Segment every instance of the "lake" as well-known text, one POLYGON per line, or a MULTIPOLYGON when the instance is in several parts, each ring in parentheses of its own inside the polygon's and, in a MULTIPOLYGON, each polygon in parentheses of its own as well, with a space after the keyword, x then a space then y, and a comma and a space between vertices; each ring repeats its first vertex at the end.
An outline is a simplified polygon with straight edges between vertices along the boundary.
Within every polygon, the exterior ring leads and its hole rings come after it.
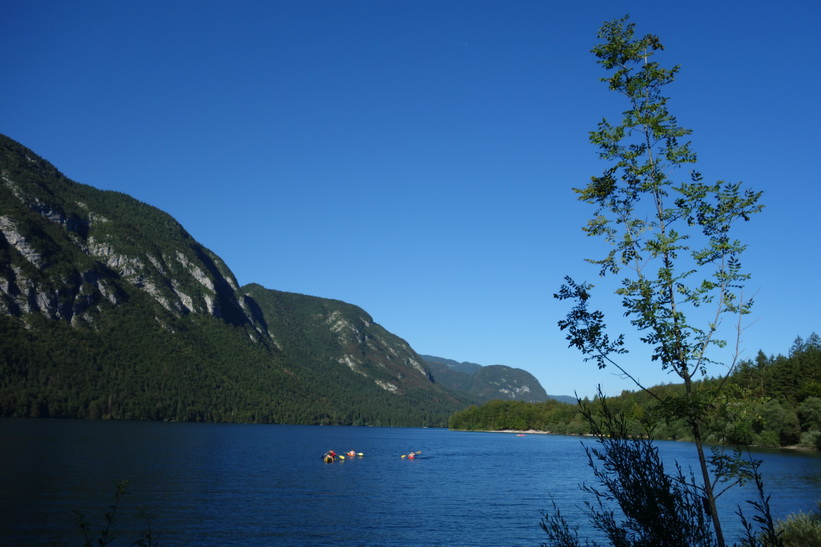
MULTIPOLYGON (((4 545, 49 545, 57 541, 73 545, 83 543, 74 521, 74 511, 81 511, 98 532, 119 481, 127 478, 129 485, 115 529, 120 530, 118 545, 131 545, 145 526, 135 515, 138 505, 154 515, 152 523, 163 545, 536 545, 546 540, 538 522, 554 498, 568 519, 584 525, 579 508, 584 497, 577 485, 592 478, 578 437, 461 432, 438 429, 388 428, 9 419, 0 421, 0 541, 4 545), (328 449, 363 452, 364 456, 325 465, 320 458, 328 449), (414 461, 400 457, 413 451, 419 453, 414 461)), ((776 517, 781 518, 794 511, 813 511, 821 495, 821 456, 776 450, 756 452, 776 517)), ((661 442, 661 453, 695 467, 694 446, 688 443, 661 442)), ((752 493, 746 488, 723 502, 733 508, 752 493)), ((725 508, 726 519, 738 520, 725 508)))

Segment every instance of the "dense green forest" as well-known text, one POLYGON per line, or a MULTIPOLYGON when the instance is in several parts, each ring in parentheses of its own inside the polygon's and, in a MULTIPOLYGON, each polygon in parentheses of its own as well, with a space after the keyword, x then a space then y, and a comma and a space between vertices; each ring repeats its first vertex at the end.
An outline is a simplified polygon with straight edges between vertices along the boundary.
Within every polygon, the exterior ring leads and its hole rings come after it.
MULTIPOLYGON (((741 362, 736 371, 723 382, 717 377, 698 382, 698 391, 707 394, 712 406, 707 431, 707 441, 720 444, 767 446, 771 447, 799 445, 821 449, 821 337, 814 333, 805 340, 797 338, 786 356, 768 357, 760 351, 755 359, 741 362)), ((585 434, 590 431, 575 405, 551 401, 536 403, 495 400, 454 413, 449 420, 449 428, 463 430, 534 430, 562 434, 585 434)), ((650 431, 656 439, 691 440, 689 430, 683 420, 665 420, 661 416, 668 414, 650 394, 640 391, 625 391, 619 396, 608 398, 609 406, 626 417, 633 434, 640 435, 650 431)), ((681 393, 682 385, 669 384, 652 387, 651 391, 662 400, 671 400, 670 396, 681 393)))
POLYGON ((453 391, 434 382, 422 359, 405 341, 382 328, 361 308, 336 300, 271 291, 254 283, 240 288, 229 268, 219 257, 194 239, 172 216, 125 194, 101 190, 70 180, 43 158, 10 138, 0 136, 0 417, 114 419, 444 427, 453 412, 481 399, 470 394, 453 391))
POLYGON ((7 357, 0 362, 0 416, 99 419, 119 419, 306 424, 445 427, 450 413, 466 403, 444 391, 438 396, 421 388, 409 389, 400 395, 390 393, 318 357, 308 366, 288 367, 289 360, 262 345, 247 344, 248 334, 239 327, 228 329, 216 319, 189 315, 171 322, 172 330, 154 328, 132 316, 141 308, 119 309, 123 313, 106 324, 100 332, 77 329, 62 322, 41 320, 35 329, 28 329, 12 319, 0 315, 0 352, 7 357))

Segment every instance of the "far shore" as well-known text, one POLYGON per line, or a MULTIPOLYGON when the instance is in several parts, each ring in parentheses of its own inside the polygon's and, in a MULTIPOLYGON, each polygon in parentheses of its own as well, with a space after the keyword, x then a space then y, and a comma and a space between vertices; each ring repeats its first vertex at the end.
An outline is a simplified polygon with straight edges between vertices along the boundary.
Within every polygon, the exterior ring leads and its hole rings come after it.
POLYGON ((475 430, 457 429, 452 430, 455 431, 464 431, 466 432, 471 431, 475 432, 498 433, 503 433, 526 434, 534 434, 549 435, 554 433, 550 431, 534 430, 533 429, 527 430, 508 430, 510 429, 502 430, 475 430))
MULTIPOLYGON (((502 430, 468 430, 456 429, 452 431, 467 431, 490 433, 524 434, 549 435, 555 434, 551 431, 535 430, 512 430, 508 429, 502 430)), ((781 450, 786 450, 806 452, 817 452, 817 450, 811 447, 801 446, 797 445, 781 446, 778 447, 751 445, 750 448, 781 450)), ((573 434, 567 433, 560 435, 573 436, 592 437, 594 434, 573 434)), ((664 439, 655 439, 659 441, 664 439)), ((690 441, 682 441, 685 442, 692 442, 690 441)))
MULTIPOLYGON (((480 432, 497 433, 527 434, 546 435, 553 435, 572 436, 593 437, 594 435, 589 433, 581 434, 565 433, 557 434, 551 431, 536 430, 532 429, 528 430, 512 430, 506 429, 508 430, 476 430, 480 432)), ((462 431, 469 431, 467 430, 459 430, 462 431)))
POLYGON ((484 432, 497 433, 506 433, 527 434, 552 434, 552 432, 548 431, 534 430, 487 430, 484 432))

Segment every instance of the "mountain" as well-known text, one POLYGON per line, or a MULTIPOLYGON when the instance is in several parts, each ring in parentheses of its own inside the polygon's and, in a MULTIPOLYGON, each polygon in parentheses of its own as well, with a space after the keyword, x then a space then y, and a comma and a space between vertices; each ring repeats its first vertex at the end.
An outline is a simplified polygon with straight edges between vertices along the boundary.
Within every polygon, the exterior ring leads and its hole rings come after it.
POLYGON ((538 380, 531 374, 524 370, 503 365, 483 366, 475 363, 459 362, 449 359, 428 355, 422 355, 436 381, 451 389, 468 392, 479 397, 484 401, 496 399, 502 399, 532 402, 538 402, 553 398, 559 399, 563 396, 548 396, 538 380))
POLYGON ((47 161, 8 137, 0 135, 0 416, 12 416, 416 426, 445 426, 449 414, 478 400, 475 396, 450 390, 434 381, 426 365, 407 343, 379 326, 361 308, 338 301, 274 291, 255 284, 240 287, 225 262, 193 238, 172 216, 122 193, 101 190, 69 180, 47 161))
POLYGON ((574 396, 562 395, 548 395, 548 398, 560 402, 574 405, 578 403, 578 399, 574 396))

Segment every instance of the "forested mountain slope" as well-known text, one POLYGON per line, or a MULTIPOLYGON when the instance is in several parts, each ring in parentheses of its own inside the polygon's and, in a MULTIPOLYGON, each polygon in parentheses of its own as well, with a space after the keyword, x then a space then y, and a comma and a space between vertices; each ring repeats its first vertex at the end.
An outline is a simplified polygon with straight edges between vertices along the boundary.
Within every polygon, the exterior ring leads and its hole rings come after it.
POLYGON ((0 134, 0 416, 15 416, 431 426, 445 426, 449 414, 476 399, 452 392, 433 382, 421 358, 403 341, 380 327, 361 309, 337 301, 270 291, 256 284, 240 289, 227 264, 197 241, 170 215, 121 193, 100 190, 67 179, 56 168, 20 144, 0 134))
POLYGON ((484 366, 478 364, 466 362, 460 362, 435 356, 423 355, 423 358, 430 368, 435 380, 449 388, 468 392, 473 394, 485 401, 494 399, 517 400, 532 402, 546 401, 549 397, 538 380, 531 374, 525 370, 504 365, 496 365, 484 366))

